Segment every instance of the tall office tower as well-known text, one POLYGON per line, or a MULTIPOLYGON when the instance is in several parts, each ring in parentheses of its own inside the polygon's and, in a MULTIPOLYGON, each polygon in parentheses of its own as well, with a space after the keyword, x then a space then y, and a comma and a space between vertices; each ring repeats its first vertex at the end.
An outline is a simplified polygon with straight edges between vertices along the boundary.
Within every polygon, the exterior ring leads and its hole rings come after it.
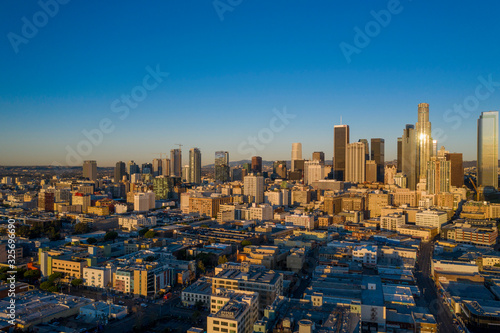
POLYGON ((117 183, 121 182, 123 178, 126 174, 126 166, 124 162, 120 161, 116 163, 116 164, 114 172, 114 182, 117 183))
POLYGON ((312 157, 312 161, 316 161, 320 162, 321 165, 324 165, 325 163, 325 157, 324 152, 313 152, 312 157))
POLYGON ((347 144, 346 154, 345 169, 345 181, 352 182, 361 183, 365 181, 365 165, 366 161, 365 154, 366 151, 364 142, 356 142, 347 144))
POLYGON ((287 178, 287 166, 286 161, 275 161, 273 164, 273 174, 274 174, 276 178, 285 179, 287 178))
POLYGON ((141 172, 144 174, 148 174, 146 173, 152 174, 152 163, 143 163, 141 167, 141 172))
POLYGON ((92 160, 88 160, 83 162, 83 177, 86 178, 87 178, 92 181, 96 181, 97 179, 97 165, 96 161, 92 160))
POLYGON ((230 176, 229 157, 229 153, 226 151, 219 151, 215 152, 215 180, 220 182, 223 183, 230 181, 230 176))
POLYGON ((191 181, 191 176, 190 167, 189 165, 185 165, 182 167, 181 178, 184 182, 190 183, 191 181))
POLYGON ((153 168, 153 176, 159 176, 163 174, 162 171, 162 159, 158 158, 154 159, 153 160, 153 164, 152 162, 153 168))
POLYGON ((370 155, 369 144, 367 139, 359 139, 358 143, 359 142, 361 142, 365 144, 366 151, 365 154, 365 158, 367 161, 370 160, 370 155))
POLYGON ((314 181, 318 181, 319 180, 324 179, 324 165, 319 162, 321 161, 306 161, 304 164, 304 183, 307 185, 311 185, 314 181))
POLYGON ((450 161, 451 177, 450 185, 456 187, 461 188, 464 184, 464 177, 463 160, 462 153, 446 153, 445 156, 446 160, 450 161))
POLYGON ((197 148, 192 148, 191 150, 190 148, 189 158, 190 180, 191 183, 200 184, 201 182, 201 153, 199 149, 197 148))
POLYGON ((425 178, 427 174, 427 163, 433 155, 432 151, 433 147, 433 141, 431 135, 431 124, 429 121, 429 104, 425 103, 420 103, 418 106, 418 120, 415 126, 416 136, 416 165, 417 177, 416 181, 419 182, 421 178, 425 178))
POLYGON ((171 167, 170 159, 164 158, 166 159, 161 159, 161 173, 158 175, 170 176, 170 165, 171 167))
POLYGON ((401 172, 402 170, 402 139, 403 138, 399 137, 397 139, 397 172, 401 172))
POLYGON ((371 183, 377 182, 377 165, 375 161, 373 160, 366 160, 365 167, 365 181, 371 183))
POLYGON ((181 176, 182 168, 182 157, 181 150, 179 149, 172 149, 170 152, 170 175, 172 176, 179 177, 181 176))
POLYGON ((244 177, 244 194, 250 197, 250 200, 258 204, 264 202, 264 177, 255 175, 249 175, 244 177))
POLYGON ((334 178, 338 180, 344 180, 345 176, 346 160, 346 147, 349 142, 349 125, 334 125, 334 155, 333 160, 334 178))
POLYGON ((231 174, 231 180, 234 181, 243 181, 243 169, 239 167, 233 167, 230 172, 231 174))
POLYGON ((430 156, 437 156, 438 152, 438 147, 437 149, 438 142, 437 140, 433 140, 432 143, 433 144, 432 149, 432 155, 430 156))
POLYGON ((252 159, 251 168, 251 172, 256 173, 262 173, 262 157, 258 156, 253 156, 252 159))
POLYGON ((291 169, 292 171, 296 171, 295 166, 295 161, 298 160, 302 160, 302 144, 300 143, 292 143, 292 147, 291 164, 291 169))
POLYGON ((477 122, 477 186, 491 186, 498 189, 498 111, 491 111, 487 112, 482 112, 477 122))
POLYGON ((408 188, 412 191, 416 189, 417 177, 416 150, 416 133, 414 125, 407 124, 402 137, 402 145, 401 162, 402 174, 406 177, 407 183, 408 188))
POLYGON ((138 165, 132 160, 127 163, 126 170, 128 175, 130 180, 130 176, 135 173, 140 173, 140 170, 138 165))
POLYGON ((450 180, 451 178, 450 161, 448 161, 444 158, 432 157, 428 162, 426 182, 427 186, 427 192, 430 194, 439 194, 443 192, 450 192, 450 180))
POLYGON ((371 160, 375 161, 377 165, 377 181, 380 182, 384 182, 384 178, 385 158, 384 154, 385 152, 385 140, 381 138, 372 138, 371 141, 371 160))

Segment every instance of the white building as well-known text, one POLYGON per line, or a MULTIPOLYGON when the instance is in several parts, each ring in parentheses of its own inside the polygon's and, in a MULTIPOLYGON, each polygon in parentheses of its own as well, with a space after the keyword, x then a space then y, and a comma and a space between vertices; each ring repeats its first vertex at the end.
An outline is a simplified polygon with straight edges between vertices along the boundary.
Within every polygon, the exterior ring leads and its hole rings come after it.
POLYGON ((371 245, 364 245, 360 246, 357 246, 353 248, 352 257, 353 261, 361 263, 365 265, 369 265, 373 266, 377 264, 377 254, 378 250, 377 246, 371 245))
POLYGON ((297 226, 310 230, 314 229, 314 216, 312 215, 299 215, 295 214, 293 215, 289 215, 285 217, 285 224, 297 226))
POLYGON ((155 216, 146 217, 145 215, 130 215, 132 216, 124 217, 119 217, 118 222, 120 227, 125 229, 132 230, 138 230, 138 229, 155 227, 157 225, 157 221, 155 216))
POLYGON ((323 165, 318 161, 306 161, 304 164, 304 184, 309 185, 316 181, 324 179, 324 165, 323 165))
POLYGON ((416 213, 416 220, 415 225, 417 226, 434 228, 438 228, 438 233, 440 233, 443 225, 447 223, 447 213, 442 211, 426 210, 421 212, 416 213))
POLYGON ((87 319, 97 319, 104 320, 113 318, 118 319, 125 317, 128 313, 127 306, 123 306, 117 305, 111 303, 99 302, 95 302, 95 303, 87 305, 80 307, 80 315, 85 317, 87 319))
POLYGON ((259 204, 264 202, 264 177, 262 176, 249 175, 244 177, 244 194, 251 197, 255 203, 259 204))
POLYGON ((283 204, 283 193, 280 191, 266 191, 264 195, 265 197, 265 203, 267 203, 274 206, 282 206, 283 204))
POLYGON ((112 278, 115 268, 111 266, 105 267, 97 267, 91 266, 89 267, 83 267, 83 273, 84 285, 87 286, 99 288, 105 288, 112 285, 112 278))
POLYGON ((128 209, 126 204, 118 203, 116 204, 115 205, 115 213, 118 214, 123 214, 127 212, 127 208, 128 209))
POLYGON ((406 219, 405 215, 399 214, 388 214, 390 215, 382 216, 380 219, 380 228, 386 230, 396 231, 398 227, 400 227, 406 224, 406 219))
POLYGON ((154 204, 154 192, 153 195, 153 203, 151 203, 151 195, 148 191, 148 193, 138 193, 134 195, 134 211, 140 211, 138 212, 147 211, 155 207, 154 204))
POLYGON ((244 220, 254 220, 265 221, 272 220, 273 218, 273 211, 274 213, 272 206, 271 206, 267 204, 263 204, 258 206, 254 203, 253 206, 247 209, 242 209, 241 212, 241 218, 244 220))

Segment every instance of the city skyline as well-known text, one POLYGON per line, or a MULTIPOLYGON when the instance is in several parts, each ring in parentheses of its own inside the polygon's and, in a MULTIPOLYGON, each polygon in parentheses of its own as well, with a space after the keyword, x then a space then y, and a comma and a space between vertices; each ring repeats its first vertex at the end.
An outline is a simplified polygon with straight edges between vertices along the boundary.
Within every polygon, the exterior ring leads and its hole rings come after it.
POLYGON ((23 16, 28 22, 42 9, 38 3, 22 4, 8 0, 2 4, 2 69, 0 107, 2 144, 0 165, 66 165, 67 147, 74 150, 95 129, 102 130, 102 137, 95 134, 90 153, 71 165, 80 165, 82 160, 96 160, 101 166, 112 166, 119 160, 151 161, 154 152, 166 153, 180 143, 187 147, 198 147, 204 152, 202 165, 211 164, 214 151, 229 151, 233 160, 249 159, 253 155, 262 156, 264 160, 288 160, 290 143, 301 141, 305 157, 316 151, 323 151, 327 160, 332 158, 332 127, 341 123, 349 124, 352 138, 381 138, 385 140, 386 160, 396 159, 397 141, 406 123, 414 123, 414 106, 421 102, 430 103, 434 137, 451 152, 462 152, 466 161, 476 159, 475 122, 481 112, 497 110, 500 104, 498 60, 500 47, 493 43, 500 29, 494 22, 497 3, 491 2, 488 12, 473 4, 458 6, 448 0, 433 5, 433 12, 422 2, 399 2, 399 10, 361 47, 355 31, 365 28, 389 4, 357 2, 339 4, 243 3, 220 16, 210 3, 158 4, 151 6, 129 2, 119 9, 111 4, 67 3, 29 38, 23 36, 23 16), (268 127, 276 113, 285 111, 293 117, 255 154, 239 148, 268 127), (357 47, 356 52, 346 55, 345 44, 357 47), (124 102, 122 95, 136 95, 136 100, 124 102), (13 34, 26 39, 21 43, 13 42, 13 34), (256 16, 260 17, 260 26, 251 29, 256 16), (86 17, 98 13, 90 26, 86 17), (428 17, 427 25, 421 26, 420 17, 428 17), (315 17, 314 23, 302 18, 315 17), (214 126, 225 129, 213 132, 214 126))

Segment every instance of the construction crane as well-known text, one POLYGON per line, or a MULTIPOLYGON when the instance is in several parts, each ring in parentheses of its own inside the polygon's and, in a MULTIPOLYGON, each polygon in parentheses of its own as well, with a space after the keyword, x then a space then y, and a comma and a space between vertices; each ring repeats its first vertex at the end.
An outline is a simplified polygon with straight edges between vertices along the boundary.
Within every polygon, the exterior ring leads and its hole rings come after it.
POLYGON ((184 145, 181 144, 174 144, 179 146, 179 151, 181 151, 181 147, 184 145))
POLYGON ((470 175, 466 175, 467 178, 474 188, 476 193, 476 201, 479 201, 479 192, 473 179, 470 175))

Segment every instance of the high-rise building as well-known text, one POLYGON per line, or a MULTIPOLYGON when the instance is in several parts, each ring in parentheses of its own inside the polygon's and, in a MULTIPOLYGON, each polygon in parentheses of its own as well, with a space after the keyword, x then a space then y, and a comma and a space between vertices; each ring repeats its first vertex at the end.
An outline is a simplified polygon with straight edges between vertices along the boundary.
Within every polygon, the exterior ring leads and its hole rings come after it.
POLYGON ((120 161, 116 163, 116 164, 114 172, 114 182, 117 183, 121 182, 123 178, 126 174, 126 166, 124 162, 120 161))
POLYGON ((367 161, 370 160, 370 156, 369 143, 367 139, 359 139, 358 143, 359 142, 361 142, 365 144, 365 149, 366 147, 365 154, 365 158, 367 161))
POLYGON ((230 172, 231 174, 231 180, 234 181, 243 181, 243 169, 239 167, 233 167, 230 172))
POLYGON ((438 152, 438 142, 437 140, 433 140, 432 143, 433 144, 432 149, 432 155, 430 156, 437 156, 438 152))
POLYGON ((397 139, 397 172, 401 172, 402 170, 402 139, 403 138, 399 137, 397 139))
POLYGON ((219 151, 215 152, 215 180, 220 182, 223 183, 230 181, 230 176, 229 157, 229 153, 226 151, 219 151))
POLYGON ((181 177, 182 181, 189 183, 191 182, 191 175, 189 163, 188 165, 184 165, 182 168, 181 177))
POLYGON ((413 125, 407 124, 402 137, 402 150, 401 159, 402 174, 406 179, 407 185, 410 190, 415 190, 416 188, 417 179, 416 148, 416 132, 413 125))
POLYGON ((302 144, 300 143, 292 143, 291 165, 291 170, 296 172, 296 168, 295 161, 300 160, 302 160, 302 144))
POLYGON ((92 160, 88 160, 83 162, 83 177, 86 178, 87 178, 92 181, 96 181, 97 179, 97 165, 96 161, 92 160))
POLYGON ((163 174, 162 171, 162 159, 158 158, 154 159, 153 160, 153 164, 152 162, 153 170, 153 176, 159 176, 163 174))
POLYGON ((377 182, 377 165, 375 161, 373 160, 367 160, 365 164, 365 181, 371 183, 377 182))
POLYGON ((264 180, 263 176, 253 175, 249 175, 244 177, 244 194, 250 197, 250 200, 258 204, 264 202, 264 180))
POLYGON ((385 159, 384 155, 385 151, 385 140, 381 138, 372 138, 371 141, 371 160, 375 161, 377 165, 377 181, 380 182, 384 182, 384 175, 385 159))
POLYGON ((129 161, 127 164, 126 169, 128 176, 129 174, 129 180, 131 175, 136 173, 140 173, 140 170, 138 165, 133 161, 129 161))
POLYGON ((333 160, 334 178, 341 181, 345 179, 346 157, 346 148, 349 143, 349 125, 334 125, 334 155, 333 160))
POLYGON ((450 192, 450 181, 451 177, 450 162, 445 159, 446 158, 431 157, 431 160, 428 162, 426 182, 427 186, 427 192, 430 194, 439 194, 443 192, 450 192))
POLYGON ((152 163, 143 163, 141 167, 141 172, 144 174, 152 174, 152 163))
POLYGON ((287 178, 287 166, 286 161, 275 161, 273 164, 273 173, 276 178, 285 179, 287 178))
POLYGON ((199 149, 197 148, 193 148, 191 149, 190 150, 189 159, 190 177, 190 181, 191 183, 200 184, 201 182, 201 153, 199 149))
POLYGON ((164 158, 165 159, 161 159, 161 173, 158 175, 170 176, 170 165, 171 167, 170 159, 164 158))
POLYGON ((356 142, 347 144, 346 156, 345 167, 345 181, 352 182, 361 183, 365 181, 365 165, 366 161, 365 154, 366 153, 365 144, 362 142, 356 142))
POLYGON ((487 112, 482 112, 477 122, 477 186, 491 186, 498 189, 498 111, 491 111, 487 112))
POLYGON ((457 187, 459 188, 463 186, 464 184, 464 175, 463 160, 462 153, 446 153, 445 156, 446 160, 450 161, 451 176, 451 180, 450 182, 451 186, 457 187))
POLYGON ((321 161, 306 161, 304 164, 304 184, 309 185, 316 181, 320 180, 324 178, 324 165, 319 162, 321 161))
POLYGON ((419 182, 421 178, 425 178, 427 175, 427 168, 428 162, 433 154, 432 152, 433 148, 433 141, 431 135, 431 124, 429 120, 429 104, 425 103, 420 103, 418 106, 418 120, 415 126, 416 136, 416 158, 417 166, 416 164, 417 177, 416 181, 419 182))
POLYGON ((312 157, 312 161, 317 161, 322 165, 326 164, 325 163, 325 157, 324 152, 313 152, 312 157))
POLYGON ((181 177, 182 169, 182 154, 180 149, 172 149, 170 153, 170 172, 171 176, 180 177, 181 177))
POLYGON ((251 171, 254 173, 262 173, 262 157, 258 156, 253 156, 252 158, 251 171))

